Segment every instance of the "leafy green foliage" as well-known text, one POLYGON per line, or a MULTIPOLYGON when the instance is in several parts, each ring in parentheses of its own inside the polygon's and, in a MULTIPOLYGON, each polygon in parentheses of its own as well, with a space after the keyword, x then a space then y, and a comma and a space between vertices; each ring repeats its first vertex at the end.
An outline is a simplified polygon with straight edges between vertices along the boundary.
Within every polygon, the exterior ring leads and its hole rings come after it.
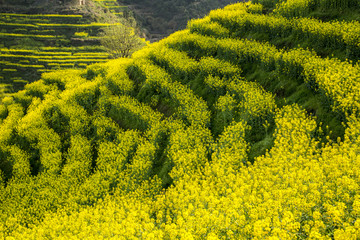
POLYGON ((101 44, 105 47, 109 54, 114 58, 125 57, 129 57, 135 51, 141 48, 146 45, 145 40, 141 38, 135 34, 134 29, 128 26, 122 24, 120 25, 116 25, 107 27, 102 29, 102 33, 100 35, 101 39, 100 40, 101 44))

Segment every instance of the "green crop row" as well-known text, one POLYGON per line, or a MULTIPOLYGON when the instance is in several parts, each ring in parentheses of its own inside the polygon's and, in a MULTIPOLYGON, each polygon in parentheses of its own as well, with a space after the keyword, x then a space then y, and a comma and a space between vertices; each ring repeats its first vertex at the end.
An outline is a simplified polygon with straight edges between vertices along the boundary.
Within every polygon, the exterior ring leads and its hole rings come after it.
POLYGON ((66 24, 48 23, 39 23, 35 26, 46 28, 91 28, 96 27, 100 28, 105 27, 117 25, 121 25, 121 23, 116 23, 112 24, 106 23, 100 23, 82 24, 66 24))
POLYGON ((108 58, 108 56, 106 55, 92 55, 94 54, 89 55, 85 54, 77 55, 64 55, 66 56, 60 55, 53 55, 49 56, 41 55, 38 56, 34 55, 24 55, 6 54, 2 54, 1 57, 6 58, 17 58, 36 59, 42 60, 47 59, 69 59, 69 60, 74 59, 86 59, 87 57, 92 58, 97 57, 95 58, 102 59, 108 58))
POLYGON ((34 24, 18 23, 1 22, 0 22, 0 26, 7 27, 9 26, 14 27, 24 27, 29 28, 27 27, 34 28, 38 28, 38 26, 34 24))
POLYGON ((104 47, 100 46, 81 46, 77 47, 40 47, 41 52, 42 51, 51 52, 89 52, 102 52, 105 50, 104 47))
POLYGON ((107 60, 108 59, 103 59, 93 58, 95 59, 88 58, 84 58, 66 59, 43 59, 39 58, 38 61, 39 62, 47 63, 52 62, 61 62, 65 63, 74 62, 91 63, 102 62, 106 62, 107 60))
POLYGON ((0 17, 13 17, 17 18, 18 17, 33 18, 41 17, 42 18, 83 18, 83 16, 81 15, 70 15, 52 14, 25 14, 7 13, 0 13, 0 17))
POLYGON ((0 37, 11 38, 13 39, 14 37, 25 38, 37 38, 50 39, 65 38, 62 36, 47 35, 43 35, 27 34, 23 34, 7 33, 0 33, 0 37))
MULTIPOLYGON (((24 54, 35 55, 51 55, 68 56, 73 54, 70 52, 52 52, 46 51, 48 52, 42 52, 35 50, 19 49, 15 49, 1 48, 0 51, 3 54, 8 54, 13 55, 17 54, 25 56, 24 55, 24 54)), ((79 53, 74 53, 73 55, 79 54, 79 53)), ((89 53, 89 55, 95 54, 93 53, 89 53)), ((94 53, 99 55, 102 53, 94 53)), ((84 54, 85 53, 81 53, 80 54, 84 54)))
POLYGON ((44 67, 43 65, 39 65, 23 64, 15 63, 4 61, 0 61, 1 66, 2 65, 15 67, 26 68, 40 68, 44 67))

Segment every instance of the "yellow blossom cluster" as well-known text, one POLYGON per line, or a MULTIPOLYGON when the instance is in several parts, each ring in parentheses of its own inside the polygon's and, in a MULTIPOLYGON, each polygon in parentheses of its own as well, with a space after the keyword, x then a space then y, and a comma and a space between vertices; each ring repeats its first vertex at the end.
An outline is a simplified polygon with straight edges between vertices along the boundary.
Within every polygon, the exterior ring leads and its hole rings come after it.
MULTIPOLYGON (((37 237, 82 239, 86 236, 108 239, 126 238, 171 239, 177 238, 186 239, 241 239, 245 238, 262 239, 291 239, 298 238, 325 239, 358 239, 360 232, 357 217, 359 213, 359 197, 357 193, 359 189, 358 174, 356 170, 360 165, 356 153, 359 149, 352 129, 359 127, 359 120, 349 115, 349 127, 344 141, 319 149, 311 136, 316 127, 316 121, 306 117, 306 113, 295 105, 278 110, 275 119, 276 126, 274 146, 265 156, 259 157, 253 165, 245 165, 247 146, 244 136, 246 129, 246 123, 240 122, 229 125, 217 141, 213 143, 202 142, 202 144, 211 144, 213 151, 210 162, 205 162, 199 171, 183 172, 182 177, 177 179, 176 184, 164 191, 149 197, 148 188, 156 189, 156 180, 138 187, 134 193, 112 197, 98 203, 93 207, 86 208, 70 215, 63 212, 47 215, 43 223, 33 229, 21 228, 10 239, 28 238, 33 240, 37 237)), ((183 137, 178 138, 180 146, 189 149, 201 148, 200 145, 186 146, 188 139, 183 137)), ((189 166, 187 161, 183 167, 195 170, 198 166, 189 166)), ((195 139, 203 135, 195 131, 193 135, 195 139)))
POLYGON ((257 13, 261 14, 263 10, 263 5, 258 3, 254 3, 249 1, 250 2, 241 2, 228 5, 223 8, 224 10, 229 11, 237 11, 242 10, 253 13, 257 13))
POLYGON ((185 52, 178 51, 159 44, 159 47, 154 47, 150 54, 150 59, 157 63, 164 68, 167 69, 178 77, 179 81, 185 83, 191 80, 198 72, 198 63, 193 59, 189 58, 185 52))
POLYGON ((207 17, 201 19, 197 19, 189 21, 188 26, 189 29, 194 32, 200 33, 204 35, 215 36, 219 38, 226 38, 230 36, 230 32, 229 30, 218 23, 214 21, 211 21, 211 19, 208 15, 207 17))

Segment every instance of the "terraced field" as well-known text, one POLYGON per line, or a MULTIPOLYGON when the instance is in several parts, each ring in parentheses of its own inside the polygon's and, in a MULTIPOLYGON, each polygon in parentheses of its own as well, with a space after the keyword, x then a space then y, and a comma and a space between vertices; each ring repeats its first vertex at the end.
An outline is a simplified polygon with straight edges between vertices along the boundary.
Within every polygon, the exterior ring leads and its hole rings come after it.
POLYGON ((122 6, 118 4, 117 0, 94 0, 95 2, 100 3, 100 5, 107 9, 112 13, 116 15, 123 16, 124 11, 128 10, 128 7, 126 6, 122 6))
MULTIPOLYGON (((0 66, 2 83, 8 86, 6 91, 11 92, 23 89, 26 83, 39 79, 42 73, 56 69, 69 68, 83 68, 92 63, 103 62, 109 59, 109 55, 99 43, 98 36, 100 28, 111 25, 106 23, 92 23, 81 15, 65 15, 47 14, 41 15, 19 14, 0 13, 0 24, 2 31, 0 34, 1 49, 0 66)), ((108 5, 107 7, 116 9, 116 2, 112 2, 113 5, 108 5)), ((123 8, 117 8, 116 13, 120 14, 123 8)), ((106 4, 112 1, 102 1, 106 4)))
POLYGON ((91 239, 360 239, 360 69, 358 63, 358 42, 357 22, 327 22, 317 19, 287 18, 277 13, 272 14, 260 4, 238 3, 211 12, 207 17, 189 22, 187 29, 176 33, 135 53, 130 59, 118 59, 92 65, 85 69, 56 71, 43 74, 41 80, 26 85, 24 90, 3 98, 0 108, 0 236, 6 239, 54 239, 58 238, 91 239), (302 42, 293 42, 294 36, 302 42), (305 48, 311 42, 313 49, 305 48), (343 26, 351 26, 346 32, 343 26))

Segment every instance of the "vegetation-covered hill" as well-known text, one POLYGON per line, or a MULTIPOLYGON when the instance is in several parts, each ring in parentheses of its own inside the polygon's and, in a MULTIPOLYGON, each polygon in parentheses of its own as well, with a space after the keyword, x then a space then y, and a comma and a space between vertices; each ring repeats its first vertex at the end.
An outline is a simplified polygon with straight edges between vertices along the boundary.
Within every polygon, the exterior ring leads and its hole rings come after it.
POLYGON ((127 1, 107 0, 86 0, 84 5, 79 5, 80 1, 76 0, 29 0, 25 1, 3 0, 0 4, 0 24, 2 28, 0 35, 0 99, 4 93, 22 90, 25 84, 39 79, 42 73, 55 69, 72 68, 83 68, 92 63, 105 61, 110 57, 99 42, 100 29, 114 22, 125 22, 122 20, 134 21, 132 9, 140 22, 132 24, 137 28, 141 25, 142 30, 137 29, 141 36, 153 41, 158 40, 181 28, 185 28, 187 21, 192 18, 203 16, 212 9, 224 6, 233 1, 214 1, 210 0, 202 1, 127 1))
POLYGON ((26 85, 24 90, 3 98, 0 107, 0 236, 6 239, 319 239, 360 239, 360 112, 359 23, 355 21, 328 21, 305 17, 316 11, 324 16, 332 12, 359 8, 356 1, 334 0, 298 1, 287 0, 275 6, 247 3, 238 3, 211 12, 205 18, 189 22, 187 29, 176 33, 135 53, 131 59, 119 59, 89 66, 86 70, 65 70, 43 74, 41 80, 26 85))

